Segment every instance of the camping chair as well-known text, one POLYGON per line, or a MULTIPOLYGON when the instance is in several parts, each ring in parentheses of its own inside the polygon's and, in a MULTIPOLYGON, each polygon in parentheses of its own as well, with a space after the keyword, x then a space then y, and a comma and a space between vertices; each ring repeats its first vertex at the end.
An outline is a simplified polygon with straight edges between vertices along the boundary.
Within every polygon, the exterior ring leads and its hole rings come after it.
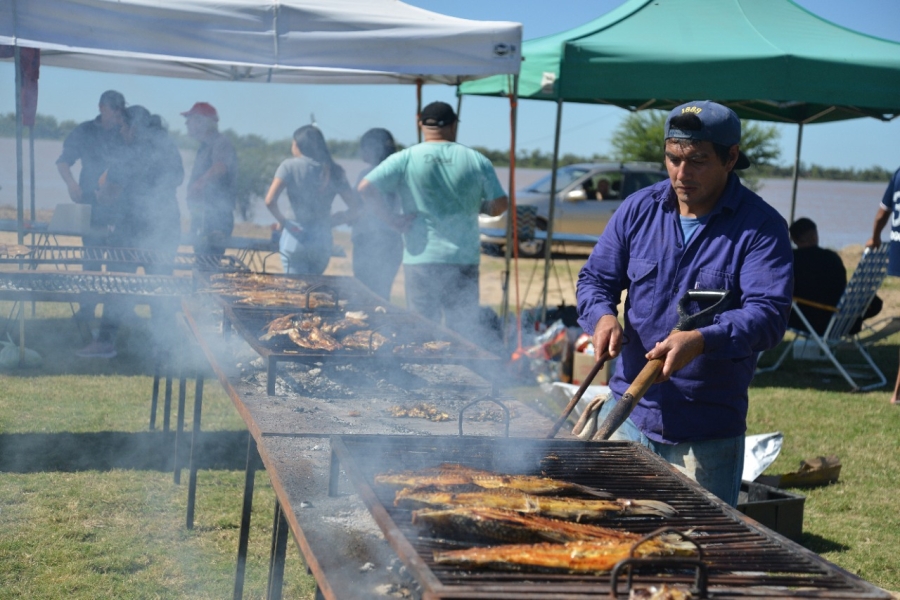
MULTIPOLYGON (((885 244, 876 249, 866 249, 856 269, 853 273, 836 307, 829 306, 799 298, 793 298, 792 308, 803 323, 804 329, 789 328, 797 336, 795 342, 800 339, 814 342, 837 369, 854 391, 862 391, 884 386, 887 382, 885 376, 877 366, 861 342, 858 333, 850 333, 853 326, 865 313, 887 273, 888 251, 889 245, 885 244), (841 345, 850 345, 858 350, 870 367, 878 382, 864 386, 859 386, 835 356, 834 351, 841 345), (812 306, 833 312, 831 317, 823 334, 819 335, 810 324, 801 309, 801 305, 812 306)), ((757 369, 757 373, 774 371, 780 367, 787 355, 793 349, 793 344, 788 344, 773 366, 757 369)))

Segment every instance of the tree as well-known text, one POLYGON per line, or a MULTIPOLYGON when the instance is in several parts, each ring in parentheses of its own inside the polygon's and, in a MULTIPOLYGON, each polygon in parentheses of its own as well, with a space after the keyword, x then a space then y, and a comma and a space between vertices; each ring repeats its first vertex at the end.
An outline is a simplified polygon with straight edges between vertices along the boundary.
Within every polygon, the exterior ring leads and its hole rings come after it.
MULTIPOLYGON (((665 122, 668 115, 667 111, 648 110, 631 113, 623 120, 615 131, 612 143, 616 160, 624 161, 643 161, 664 163, 664 140, 665 122)), ((771 165, 781 156, 778 144, 780 133, 774 125, 764 125, 757 122, 742 120, 742 137, 740 146, 751 162, 751 168, 740 173, 742 181, 753 190, 758 186, 759 172, 754 166, 771 165)))

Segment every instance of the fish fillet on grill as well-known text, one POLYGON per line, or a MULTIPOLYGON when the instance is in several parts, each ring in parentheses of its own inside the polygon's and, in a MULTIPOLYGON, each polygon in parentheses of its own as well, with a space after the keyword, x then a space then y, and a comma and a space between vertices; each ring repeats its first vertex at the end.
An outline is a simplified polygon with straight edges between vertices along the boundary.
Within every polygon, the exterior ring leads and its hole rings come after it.
POLYGON ((446 491, 434 491, 430 488, 403 488, 395 494, 394 506, 415 509, 429 507, 486 507, 506 509, 518 512, 537 514, 541 516, 576 521, 595 521, 626 516, 639 516, 668 517, 678 514, 676 510, 666 503, 652 500, 633 500, 621 499, 609 500, 538 496, 507 489, 455 493, 446 491))
POLYGON ((489 507, 458 507, 444 510, 427 509, 415 510, 412 515, 412 523, 426 527, 435 534, 450 539, 475 539, 509 543, 566 542, 586 540, 609 544, 634 543, 642 537, 637 534, 588 524, 574 523, 547 518, 536 515, 489 507))
POLYGON ((440 466, 413 471, 379 474, 374 477, 375 484, 411 488, 431 486, 452 492, 452 486, 473 485, 487 489, 511 489, 535 495, 561 495, 578 493, 605 498, 613 498, 609 494, 581 485, 545 477, 525 475, 505 475, 453 463, 444 463, 440 466))
MULTIPOLYGON (((435 563, 474 568, 484 568, 508 570, 527 570, 531 569, 563 571, 574 573, 600 573, 610 571, 619 561, 629 557, 633 543, 625 542, 613 545, 588 541, 576 541, 563 544, 548 543, 532 544, 517 544, 449 551, 435 551, 434 556, 435 563)), ((696 553, 695 545, 681 541, 668 541, 653 539, 640 545, 635 552, 637 557, 656 556, 690 556, 696 553)))
POLYGON ((384 344, 388 342, 388 338, 379 333, 368 330, 361 330, 342 337, 340 341, 341 345, 346 349, 353 350, 375 351, 381 348, 384 344))

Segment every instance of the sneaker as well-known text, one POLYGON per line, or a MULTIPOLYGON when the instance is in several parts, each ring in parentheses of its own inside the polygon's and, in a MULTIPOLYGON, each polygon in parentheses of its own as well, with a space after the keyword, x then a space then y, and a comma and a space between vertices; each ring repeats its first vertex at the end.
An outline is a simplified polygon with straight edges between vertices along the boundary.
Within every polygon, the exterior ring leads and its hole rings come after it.
POLYGON ((75 352, 76 355, 83 358, 114 358, 117 354, 114 344, 110 342, 101 342, 95 340, 85 347, 75 352))

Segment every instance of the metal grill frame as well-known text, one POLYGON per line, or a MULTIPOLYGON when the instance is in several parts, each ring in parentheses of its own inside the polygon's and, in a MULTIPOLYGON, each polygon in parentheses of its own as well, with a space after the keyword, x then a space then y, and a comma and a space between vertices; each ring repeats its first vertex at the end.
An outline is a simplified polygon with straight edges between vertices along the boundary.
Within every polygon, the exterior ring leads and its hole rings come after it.
POLYGON ((194 292, 193 278, 156 275, 147 275, 83 272, 38 271, 17 271, 15 272, 0 272, 0 300, 21 301, 19 300, 57 302, 79 302, 90 301, 103 302, 103 298, 112 295, 140 300, 145 300, 150 298, 177 299, 194 292))
POLYGON ((107 269, 112 272, 115 265, 127 265, 134 268, 149 265, 168 267, 178 270, 186 270, 201 269, 224 272, 249 272, 248 267, 236 257, 229 255, 224 256, 179 252, 173 253, 162 253, 151 250, 130 248, 41 245, 31 245, 27 254, 8 256, 0 255, 0 264, 21 265, 32 268, 42 265, 67 266, 78 266, 88 262, 97 262, 109 265, 107 269))
MULTIPOLYGON (((414 469, 450 462, 506 473, 542 474, 583 484, 596 481, 597 476, 609 478, 603 486, 592 485, 621 496, 664 500, 680 511, 678 516, 667 519, 644 519, 603 523, 641 533, 664 526, 696 532, 692 539, 701 545, 707 563, 711 598, 822 598, 848 600, 889 599, 893 596, 830 563, 805 548, 769 530, 717 499, 645 448, 633 442, 587 442, 560 440, 480 437, 343 435, 331 437, 332 458, 328 494, 337 496, 340 477, 344 473, 363 500, 391 546, 421 586, 424 600, 472 599, 476 598, 538 600, 569 598, 628 597, 629 590, 622 590, 618 596, 611 595, 610 575, 584 575, 479 571, 435 565, 428 550, 450 548, 424 536, 410 522, 409 511, 392 507, 392 491, 374 487, 374 474, 387 470, 414 469), (532 468, 510 471, 513 464, 532 468)), ((642 571, 632 578, 637 588, 664 583, 691 584, 692 574, 642 571)))
POLYGON ((227 336, 232 328, 267 362, 267 395, 275 395, 275 384, 278 362, 345 364, 362 360, 392 365, 408 363, 417 364, 455 364, 469 367, 491 380, 494 369, 499 362, 499 357, 478 347, 450 331, 428 321, 414 313, 392 309, 377 318, 403 320, 414 326, 429 329, 439 339, 450 341, 457 351, 451 355, 422 355, 402 352, 385 354, 354 350, 329 351, 298 348, 290 352, 280 352, 259 340, 260 331, 248 323, 244 315, 252 318, 269 320, 293 313, 340 317, 345 312, 342 308, 310 309, 239 307, 226 303, 223 307, 223 335, 227 336))

